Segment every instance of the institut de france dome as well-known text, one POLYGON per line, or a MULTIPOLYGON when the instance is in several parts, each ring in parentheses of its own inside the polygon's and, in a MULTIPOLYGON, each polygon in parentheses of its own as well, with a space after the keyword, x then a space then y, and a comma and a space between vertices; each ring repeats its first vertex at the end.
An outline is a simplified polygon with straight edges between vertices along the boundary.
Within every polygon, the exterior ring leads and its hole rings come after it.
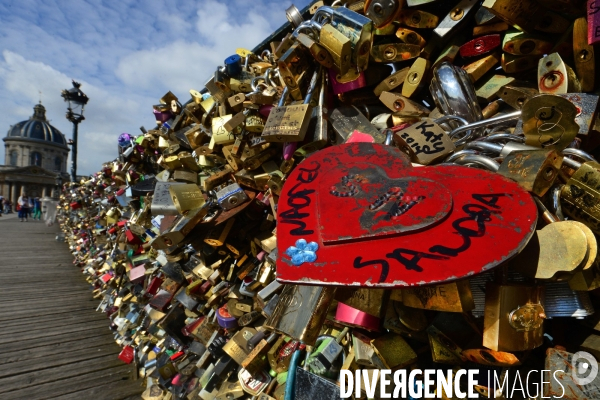
POLYGON ((19 195, 25 193, 30 197, 39 197, 50 196, 54 188, 57 174, 61 174, 63 181, 69 181, 69 175, 66 171, 68 158, 69 148, 63 134, 48 122, 45 108, 42 104, 38 104, 33 107, 33 115, 27 120, 16 123, 10 127, 6 136, 3 140, 5 144, 5 154, 4 165, 0 165, 0 195, 11 200, 15 204, 19 195))

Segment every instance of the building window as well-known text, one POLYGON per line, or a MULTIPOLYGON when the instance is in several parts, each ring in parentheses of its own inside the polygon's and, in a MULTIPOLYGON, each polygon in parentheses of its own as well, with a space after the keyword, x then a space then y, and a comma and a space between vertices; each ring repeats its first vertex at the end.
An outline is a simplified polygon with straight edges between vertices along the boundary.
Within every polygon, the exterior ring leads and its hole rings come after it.
POLYGON ((15 150, 14 150, 10 152, 10 165, 13 166, 17 166, 18 154, 19 153, 15 150))
POLYGON ((32 152, 31 155, 30 165, 35 166, 37 166, 41 167, 42 163, 42 157, 40 153, 38 152, 32 152))
POLYGON ((54 167, 55 171, 62 171, 62 158, 60 157, 55 157, 54 163, 54 167))

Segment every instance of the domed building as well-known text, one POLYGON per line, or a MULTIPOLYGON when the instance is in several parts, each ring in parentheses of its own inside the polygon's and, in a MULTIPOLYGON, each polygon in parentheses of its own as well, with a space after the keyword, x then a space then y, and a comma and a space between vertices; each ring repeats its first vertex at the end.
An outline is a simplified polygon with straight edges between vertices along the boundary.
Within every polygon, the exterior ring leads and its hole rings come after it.
POLYGON ((11 200, 15 204, 19 196, 24 192, 30 197, 39 197, 50 196, 55 187, 57 174, 60 174, 64 182, 69 181, 69 175, 66 171, 69 149, 64 135, 49 123, 45 116, 46 108, 40 103, 33 107, 34 111, 33 116, 10 127, 6 136, 3 140, 5 144, 5 156, 4 165, 0 165, 0 195, 11 200))

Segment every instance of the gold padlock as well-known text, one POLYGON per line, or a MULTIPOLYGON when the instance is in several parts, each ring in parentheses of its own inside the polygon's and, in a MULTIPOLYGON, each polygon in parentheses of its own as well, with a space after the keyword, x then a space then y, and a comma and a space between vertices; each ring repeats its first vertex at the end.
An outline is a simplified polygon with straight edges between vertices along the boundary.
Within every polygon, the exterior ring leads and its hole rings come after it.
POLYGON ((487 283, 486 290, 483 345, 492 350, 509 352, 530 350, 543 345, 543 321, 546 317, 542 304, 543 286, 507 285, 502 285, 494 283, 487 283))
POLYGON ((445 284, 417 287, 402 289, 402 300, 404 304, 410 307, 432 310, 451 312, 468 312, 475 308, 474 302, 468 280, 461 280, 445 284))

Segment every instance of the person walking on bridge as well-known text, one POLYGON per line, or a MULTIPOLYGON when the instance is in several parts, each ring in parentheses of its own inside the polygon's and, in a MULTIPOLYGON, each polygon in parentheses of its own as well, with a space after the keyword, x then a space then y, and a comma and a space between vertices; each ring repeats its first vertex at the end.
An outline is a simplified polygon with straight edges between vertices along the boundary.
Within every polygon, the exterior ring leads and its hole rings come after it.
POLYGON ((41 213, 42 215, 41 208, 41 202, 39 197, 35 197, 33 201, 33 220, 41 220, 41 213))
POLYGON ((17 202, 20 208, 19 209, 18 217, 19 217, 21 222, 26 221, 28 221, 28 216, 29 210, 31 207, 30 200, 24 192, 18 199, 17 202))

